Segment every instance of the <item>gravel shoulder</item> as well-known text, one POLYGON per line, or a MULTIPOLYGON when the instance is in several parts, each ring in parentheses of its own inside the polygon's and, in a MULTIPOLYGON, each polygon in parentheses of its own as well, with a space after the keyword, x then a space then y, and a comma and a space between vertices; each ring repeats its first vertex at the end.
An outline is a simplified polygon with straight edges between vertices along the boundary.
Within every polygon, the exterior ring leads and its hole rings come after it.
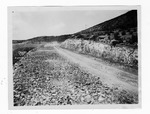
MULTIPOLYGON (((99 104, 138 104, 138 94, 134 92, 133 93, 128 91, 124 88, 118 87, 123 83, 118 80, 114 80, 117 78, 109 78, 110 74, 107 74, 102 71, 98 72, 99 69, 96 69, 94 65, 89 62, 95 62, 86 58, 82 57, 84 56, 73 54, 75 53, 55 47, 45 48, 44 47, 29 53, 25 56, 17 63, 15 64, 14 69, 13 75, 14 101, 14 106, 42 106, 49 105, 47 106, 54 105, 66 105, 99 104)), ((132 86, 135 87, 137 86, 132 86)))

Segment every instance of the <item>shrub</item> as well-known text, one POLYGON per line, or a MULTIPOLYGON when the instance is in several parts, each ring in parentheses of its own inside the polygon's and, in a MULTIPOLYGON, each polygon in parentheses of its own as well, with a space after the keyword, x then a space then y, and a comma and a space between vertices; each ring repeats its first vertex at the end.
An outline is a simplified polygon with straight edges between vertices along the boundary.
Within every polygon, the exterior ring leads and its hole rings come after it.
POLYGON ((133 53, 133 49, 128 47, 112 47, 112 49, 110 45, 98 42, 96 42, 92 41, 92 42, 87 40, 81 41, 80 39, 76 40, 78 39, 69 39, 65 41, 61 44, 62 49, 63 48, 64 48, 74 51, 76 51, 91 55, 96 57, 106 59, 111 61, 112 62, 116 62, 130 66, 136 66, 137 68, 138 64, 138 51, 136 48, 133 53), (81 47, 81 43, 82 41, 82 45, 81 47))

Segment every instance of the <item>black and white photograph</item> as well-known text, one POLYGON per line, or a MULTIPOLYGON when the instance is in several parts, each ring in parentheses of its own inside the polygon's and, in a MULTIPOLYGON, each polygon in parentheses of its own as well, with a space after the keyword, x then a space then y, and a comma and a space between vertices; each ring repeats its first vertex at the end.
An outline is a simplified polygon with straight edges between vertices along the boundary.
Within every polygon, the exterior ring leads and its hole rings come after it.
POLYGON ((132 108, 132 106, 139 107, 141 103, 140 90, 141 92, 140 83, 140 21, 140 6, 64 6, 38 6, 34 7, 24 6, 12 6, 8 8, 8 13, 9 55, 9 92, 8 90, 9 98, 9 106, 15 108, 24 108, 28 109, 29 107, 38 108, 68 108, 66 107, 74 108, 78 107, 79 108, 96 108, 123 107, 132 108))

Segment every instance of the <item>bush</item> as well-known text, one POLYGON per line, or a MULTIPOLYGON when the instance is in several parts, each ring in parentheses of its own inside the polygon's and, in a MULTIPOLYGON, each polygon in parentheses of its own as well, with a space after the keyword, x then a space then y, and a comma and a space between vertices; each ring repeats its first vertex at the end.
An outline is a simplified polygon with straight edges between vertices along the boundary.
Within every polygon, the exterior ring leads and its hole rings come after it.
POLYGON ((133 66, 138 67, 138 50, 136 49, 135 48, 134 53, 132 48, 122 47, 112 47, 112 49, 110 45, 109 45, 98 42, 94 42, 94 41, 91 42, 87 40, 82 41, 82 47, 81 44, 81 40, 79 39, 80 40, 73 39, 69 39, 65 41, 61 44, 62 49, 63 48, 64 48, 74 51, 76 51, 91 55, 96 57, 106 59, 112 62, 115 62, 123 64, 130 66, 133 66))

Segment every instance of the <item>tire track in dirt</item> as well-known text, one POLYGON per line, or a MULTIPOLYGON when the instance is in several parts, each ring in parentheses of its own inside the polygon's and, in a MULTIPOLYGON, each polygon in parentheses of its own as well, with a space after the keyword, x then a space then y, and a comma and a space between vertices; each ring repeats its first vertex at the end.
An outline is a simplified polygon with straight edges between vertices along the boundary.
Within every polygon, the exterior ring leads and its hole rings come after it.
POLYGON ((102 81, 111 87, 114 86, 120 87, 121 89, 125 89, 135 93, 138 93, 138 76, 124 71, 118 69, 104 64, 97 61, 89 58, 83 55, 78 54, 61 48, 57 47, 55 47, 55 49, 58 53, 67 58, 71 61, 78 64, 85 69, 91 73, 95 75, 100 77, 102 81))

